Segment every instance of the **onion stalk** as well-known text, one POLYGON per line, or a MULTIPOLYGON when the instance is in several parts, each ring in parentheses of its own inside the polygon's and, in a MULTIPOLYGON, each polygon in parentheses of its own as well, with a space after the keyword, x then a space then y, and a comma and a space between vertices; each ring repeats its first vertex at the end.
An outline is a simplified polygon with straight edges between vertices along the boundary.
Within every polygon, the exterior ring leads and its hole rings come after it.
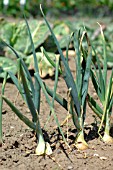
POLYGON ((4 91, 7 79, 8 74, 6 72, 5 75, 2 86, 0 100, 0 146, 2 146, 3 139, 2 138, 2 110, 3 102, 2 95, 4 95, 4 91))

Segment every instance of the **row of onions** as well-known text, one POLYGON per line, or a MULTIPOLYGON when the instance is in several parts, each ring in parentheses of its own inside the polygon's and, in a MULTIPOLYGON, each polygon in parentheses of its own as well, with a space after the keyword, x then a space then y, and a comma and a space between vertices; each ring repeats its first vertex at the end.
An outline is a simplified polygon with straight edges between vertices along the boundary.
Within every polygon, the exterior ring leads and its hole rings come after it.
POLYGON ((100 25, 103 47, 103 68, 101 67, 100 62, 92 43, 89 38, 86 29, 82 28, 78 31, 73 32, 70 37, 67 45, 66 58, 63 54, 57 39, 54 34, 43 12, 41 7, 40 7, 43 17, 49 29, 59 52, 59 56, 56 54, 56 60, 52 61, 43 47, 41 49, 43 53, 47 59, 55 69, 55 78, 53 90, 50 89, 41 79, 39 74, 38 63, 33 42, 29 26, 27 21, 25 17, 25 20, 28 31, 28 33, 32 47, 33 54, 34 60, 34 83, 29 71, 24 62, 24 61, 14 49, 9 45, 6 42, 2 41, 3 45, 8 46, 14 53, 17 58, 18 68, 18 75, 17 77, 11 72, 6 73, 3 84, 2 89, 2 94, 0 100, 0 143, 2 143, 2 105, 4 100, 20 119, 28 126, 36 132, 37 142, 36 154, 39 155, 47 154, 48 155, 52 154, 52 150, 50 144, 45 141, 39 119, 40 110, 41 94, 41 89, 44 94, 47 101, 50 112, 54 117, 58 128, 66 145, 68 145, 61 127, 56 114, 55 115, 54 102, 55 100, 63 107, 68 110, 70 114, 74 124, 77 130, 77 134, 75 140, 75 144, 78 149, 82 150, 88 148, 88 145, 84 137, 84 125, 86 116, 87 108, 87 103, 100 119, 100 125, 98 131, 99 135, 104 142, 109 143, 113 143, 113 139, 110 135, 110 122, 112 110, 113 102, 113 70, 108 83, 107 78, 107 65, 106 46, 104 36, 100 25), (12 80, 30 111, 32 117, 32 121, 27 118, 5 95, 4 97, 5 86, 8 75, 12 80), (68 60, 68 49, 71 41, 74 45, 74 47, 76 54, 75 61, 76 73, 75 80, 71 71, 68 60), (57 91, 58 77, 59 73, 61 74, 67 86, 68 96, 68 100, 67 100, 55 92, 57 91), (95 91, 100 101, 101 105, 99 105, 89 93, 88 89, 89 83, 89 78, 91 78, 95 91), (92 57, 92 53, 94 53, 96 58, 97 68, 93 62, 92 57), (104 125, 104 135, 102 138, 100 131, 104 125), (50 101, 50 95, 53 98, 50 101))

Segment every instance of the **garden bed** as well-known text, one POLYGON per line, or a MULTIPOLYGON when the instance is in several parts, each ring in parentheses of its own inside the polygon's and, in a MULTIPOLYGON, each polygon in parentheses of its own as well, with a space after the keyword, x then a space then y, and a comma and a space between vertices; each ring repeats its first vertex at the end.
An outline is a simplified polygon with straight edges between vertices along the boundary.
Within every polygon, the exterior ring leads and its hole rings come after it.
MULTIPOLYGON (((76 135, 76 129, 71 120, 69 120, 68 129, 68 142, 70 149, 65 145, 59 132, 55 127, 56 124, 52 115, 44 130, 46 140, 50 140, 50 142, 53 152, 52 156, 39 156, 35 155, 35 149, 37 144, 35 136, 32 130, 30 129, 22 122, 19 119, 10 109, 4 102, 3 113, 3 145, 0 149, 0 169, 5 170, 28 170, 58 170, 62 169, 71 170, 69 169, 76 170, 84 170, 97 169, 101 170, 102 169, 111 170, 113 166, 113 145, 109 145, 102 142, 99 138, 97 134, 97 130, 96 120, 93 111, 87 106, 87 115, 85 123, 85 138, 89 145, 89 149, 82 151, 77 150, 74 144, 74 140, 76 135)), ((29 111, 23 102, 20 96, 18 96, 17 90, 14 85, 9 81, 6 86, 5 96, 15 102, 16 106, 28 117, 30 117, 30 113, 29 111)), ((46 99, 42 93, 41 104, 41 111, 40 116, 41 126, 43 127, 48 118, 49 112, 49 108, 47 104, 46 99)), ((65 118, 68 112, 58 105, 60 104, 55 103, 55 110, 57 114, 59 122, 62 122, 65 118)), ((67 89, 62 77, 59 77, 58 89, 57 90, 62 96, 67 97, 67 89)), ((90 93, 92 94, 94 98, 98 100, 92 84, 90 82, 89 89, 90 93)), ((50 88, 53 88, 54 82, 51 78, 43 79, 48 84, 50 88)), ((74 67, 74 61, 71 57, 70 61, 70 65, 73 75, 75 72, 74 67)), ((67 124, 65 124, 62 128, 66 138, 67 134, 67 124)), ((108 74, 112 72, 109 69, 108 74)), ((2 84, 0 82, 0 90, 2 84)), ((99 121, 97 118, 97 123, 99 121)), ((111 134, 113 136, 112 131, 111 134)))

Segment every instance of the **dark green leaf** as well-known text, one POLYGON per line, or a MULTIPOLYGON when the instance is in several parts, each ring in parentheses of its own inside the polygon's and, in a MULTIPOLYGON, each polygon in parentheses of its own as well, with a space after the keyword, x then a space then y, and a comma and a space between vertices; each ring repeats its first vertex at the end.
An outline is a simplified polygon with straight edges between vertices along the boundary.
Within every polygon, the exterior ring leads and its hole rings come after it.
POLYGON ((10 102, 5 96, 2 96, 4 101, 5 101, 16 115, 28 126, 34 130, 36 130, 36 125, 25 116, 10 102))
POLYGON ((29 90, 25 76, 25 74, 21 65, 20 66, 20 74, 22 81, 23 86, 25 93, 27 103, 29 108, 32 115, 33 120, 36 124, 37 120, 37 114, 33 101, 29 90))

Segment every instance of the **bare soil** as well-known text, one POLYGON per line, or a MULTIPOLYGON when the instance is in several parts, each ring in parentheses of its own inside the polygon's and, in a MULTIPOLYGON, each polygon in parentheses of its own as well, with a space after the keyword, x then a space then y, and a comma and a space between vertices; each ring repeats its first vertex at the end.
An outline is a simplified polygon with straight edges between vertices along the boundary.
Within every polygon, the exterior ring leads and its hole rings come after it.
MULTIPOLYGON (((44 127, 45 122, 47 121, 50 110, 48 105, 43 94, 42 93, 41 100, 41 106, 40 119, 42 128, 43 128, 46 140, 50 142, 53 152, 52 156, 38 156, 35 154, 35 150, 37 143, 35 136, 32 130, 30 129, 21 121, 19 119, 4 102, 3 111, 3 144, 0 148, 0 170, 58 170, 62 169, 69 170, 92 170, 90 169, 97 170, 113 170, 113 145, 109 145, 104 143, 99 138, 97 134, 97 128, 96 122, 93 111, 87 106, 87 114, 85 124, 85 138, 90 148, 84 151, 79 151, 74 145, 74 141, 76 134, 76 129, 73 124, 72 120, 69 120, 68 129, 66 124, 62 128, 62 129, 67 139, 67 129, 69 134, 68 139, 68 143, 71 149, 68 148, 64 143, 60 134, 58 130, 53 128, 57 125, 56 124, 52 115, 50 119, 46 126, 44 127)), ((14 85, 9 81, 6 86, 5 96, 9 99, 14 102, 15 100, 15 104, 21 112, 30 118, 31 116, 29 111, 25 104, 22 100, 20 96, 17 96, 17 90, 14 85)), ((58 117, 59 122, 62 122, 65 118, 67 114, 66 110, 59 106, 59 104, 55 102, 55 110, 58 117)), ((67 89, 62 77, 59 77, 58 90, 57 90, 62 96, 67 97, 67 89)), ((43 79, 48 84, 50 88, 53 88, 54 82, 51 78, 43 79)), ((98 101, 92 85, 90 82, 89 87, 89 91, 93 96, 98 101)), ((74 61, 72 58, 70 61, 70 67, 74 75, 75 74, 74 65, 74 61)), ((2 84, 0 82, 0 90, 2 84)), ((109 76, 111 71, 108 71, 109 76)))

